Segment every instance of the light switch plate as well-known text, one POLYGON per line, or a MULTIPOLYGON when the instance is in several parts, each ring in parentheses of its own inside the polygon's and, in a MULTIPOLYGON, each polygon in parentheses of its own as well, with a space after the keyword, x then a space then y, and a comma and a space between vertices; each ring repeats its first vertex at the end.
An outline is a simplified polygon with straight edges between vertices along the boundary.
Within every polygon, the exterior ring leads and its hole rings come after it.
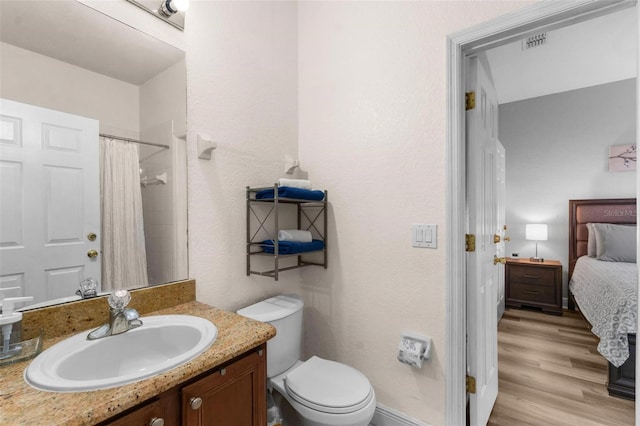
POLYGON ((429 248, 437 248, 437 225, 433 224, 413 224, 411 230, 412 228, 412 247, 429 248))

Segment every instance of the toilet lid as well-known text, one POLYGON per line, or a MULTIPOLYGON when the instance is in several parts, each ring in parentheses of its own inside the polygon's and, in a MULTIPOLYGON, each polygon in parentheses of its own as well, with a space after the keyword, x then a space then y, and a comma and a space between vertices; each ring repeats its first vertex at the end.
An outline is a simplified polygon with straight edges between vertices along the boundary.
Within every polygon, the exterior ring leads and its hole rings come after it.
POLYGON ((336 362, 327 360, 314 356, 286 375, 284 380, 287 392, 294 400, 308 407, 322 412, 340 414, 354 412, 366 406, 371 401, 371 386, 367 378, 359 371, 352 367, 336 362))

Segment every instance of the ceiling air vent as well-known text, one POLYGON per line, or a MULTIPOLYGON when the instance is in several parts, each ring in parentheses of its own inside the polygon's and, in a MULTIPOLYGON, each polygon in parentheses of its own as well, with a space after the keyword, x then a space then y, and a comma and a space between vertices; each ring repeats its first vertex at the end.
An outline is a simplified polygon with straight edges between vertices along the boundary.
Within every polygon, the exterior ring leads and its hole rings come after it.
POLYGON ((546 44, 547 40, 547 34, 546 32, 540 33, 532 35, 528 37, 523 40, 523 50, 526 50, 542 46, 542 45, 546 44))

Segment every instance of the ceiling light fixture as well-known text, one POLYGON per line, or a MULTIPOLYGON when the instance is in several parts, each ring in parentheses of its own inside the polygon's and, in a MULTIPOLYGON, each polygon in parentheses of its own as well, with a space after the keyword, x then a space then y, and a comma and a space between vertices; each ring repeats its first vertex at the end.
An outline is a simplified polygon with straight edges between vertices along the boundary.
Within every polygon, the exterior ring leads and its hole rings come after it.
POLYGON ((182 31, 184 30, 185 15, 184 11, 188 9, 189 5, 189 0, 161 0, 161 4, 158 0, 127 0, 127 1, 152 15, 177 28, 182 31))
POLYGON ((158 11, 158 12, 166 17, 169 17, 174 14, 178 12, 182 12, 186 11, 189 7, 189 0, 163 0, 158 11))

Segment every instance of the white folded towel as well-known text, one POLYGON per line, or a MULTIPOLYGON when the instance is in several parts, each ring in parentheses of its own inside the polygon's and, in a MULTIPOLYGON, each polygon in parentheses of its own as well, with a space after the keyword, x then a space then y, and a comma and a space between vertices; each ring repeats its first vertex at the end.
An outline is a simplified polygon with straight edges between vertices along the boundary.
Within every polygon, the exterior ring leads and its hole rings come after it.
POLYGON ((312 242, 312 235, 310 231, 293 229, 291 230, 280 230, 278 233, 278 241, 304 242, 312 242))
POLYGON ((279 186, 285 186, 298 188, 302 189, 311 190, 312 188, 310 180, 300 179, 279 178, 279 186))

